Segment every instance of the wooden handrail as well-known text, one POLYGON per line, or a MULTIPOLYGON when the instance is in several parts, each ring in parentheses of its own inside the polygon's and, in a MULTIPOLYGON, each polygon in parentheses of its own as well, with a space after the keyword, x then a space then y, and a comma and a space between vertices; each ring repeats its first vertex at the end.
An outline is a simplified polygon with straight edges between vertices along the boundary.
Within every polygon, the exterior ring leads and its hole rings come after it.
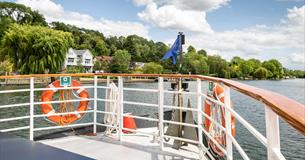
POLYGON ((302 104, 284 96, 274 92, 265 90, 234 81, 232 80, 213 77, 197 75, 168 74, 127 74, 105 73, 100 73, 96 74, 92 73, 85 73, 83 74, 39 74, 27 75, 5 76, 0 76, 0 79, 24 78, 37 77, 48 77, 71 76, 75 77, 94 76, 111 76, 118 77, 116 76, 129 77, 153 77, 176 78, 191 78, 195 79, 198 78, 202 80, 215 82, 222 83, 230 87, 263 103, 268 107, 269 107, 278 115, 288 123, 304 135, 305 135, 305 106, 302 104))
MULTIPOLYGON (((288 123, 303 134, 304 136, 305 134, 305 106, 302 104, 289 98, 274 92, 247 85, 242 83, 227 79, 224 79, 209 77, 208 80, 219 82, 224 84, 230 87, 231 88, 236 90, 255 99, 256 100, 260 101, 270 108, 278 115, 288 123)), ((207 77, 198 76, 201 77, 204 81, 205 79, 206 81, 207 77)))

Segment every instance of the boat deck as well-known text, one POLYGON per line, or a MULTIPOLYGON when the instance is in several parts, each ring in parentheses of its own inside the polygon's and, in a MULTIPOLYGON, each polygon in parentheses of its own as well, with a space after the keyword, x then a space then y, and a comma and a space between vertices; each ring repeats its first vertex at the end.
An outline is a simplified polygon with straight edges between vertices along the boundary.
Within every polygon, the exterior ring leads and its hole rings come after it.
MULTIPOLYGON (((173 149, 170 144, 165 143, 164 146, 165 146, 163 151, 161 151, 158 143, 152 143, 154 137, 138 133, 133 134, 127 134, 123 135, 123 141, 121 142, 117 140, 116 135, 112 135, 107 137, 102 134, 97 134, 97 136, 71 136, 62 138, 45 140, 39 142, 58 148, 75 153, 92 158, 102 160, 121 160, 125 159, 140 160, 195 160, 199 159, 198 152, 198 147, 194 145, 183 146, 180 150, 173 149)), ((142 131, 148 129, 141 129, 142 131)))
POLYGON ((32 141, 16 136, 5 133, 0 132, 0 160, 18 160, 22 159, 27 160, 41 160, 43 156, 43 160, 65 159, 74 160, 93 160, 93 158, 91 158, 81 155, 67 151, 54 147, 48 145, 42 144, 38 142, 32 141))

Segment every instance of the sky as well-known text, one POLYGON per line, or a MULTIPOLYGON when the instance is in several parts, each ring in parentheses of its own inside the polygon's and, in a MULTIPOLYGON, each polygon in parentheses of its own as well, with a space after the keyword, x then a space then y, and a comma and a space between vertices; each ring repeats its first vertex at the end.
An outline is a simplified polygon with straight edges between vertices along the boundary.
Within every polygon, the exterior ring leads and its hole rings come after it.
POLYGON ((107 36, 124 36, 135 34, 156 41, 161 41, 167 44, 173 43, 179 31, 184 32, 186 36, 186 43, 184 49, 191 45, 198 49, 205 49, 211 55, 217 54, 228 60, 235 56, 239 56, 246 59, 255 58, 262 60, 266 60, 274 58, 278 59, 285 68, 305 70, 305 9, 305 0, 12 0, 11 1, 28 6, 44 15, 48 22, 59 21, 85 28, 97 30, 103 33, 107 36))

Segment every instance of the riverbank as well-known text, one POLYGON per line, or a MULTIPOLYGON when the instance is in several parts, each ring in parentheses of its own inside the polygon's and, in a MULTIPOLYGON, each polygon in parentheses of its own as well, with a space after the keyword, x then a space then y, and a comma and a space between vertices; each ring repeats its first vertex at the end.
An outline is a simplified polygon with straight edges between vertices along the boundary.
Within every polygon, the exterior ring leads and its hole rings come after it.
MULTIPOLYGON (((21 79, 17 78, 19 79, 5 79, 4 81, 0 82, 0 86, 4 86, 23 85, 29 85, 30 83, 30 79, 21 79)), ((137 83, 139 82, 144 83, 155 82, 155 79, 136 79, 132 78, 134 79, 125 79, 124 82, 127 83, 137 83)), ((51 83, 51 79, 49 78, 35 78, 35 84, 47 84, 51 83)), ((79 78, 77 80, 84 84, 92 84, 94 81, 94 79, 92 78, 79 78)), ((107 81, 107 79, 98 79, 98 83, 106 83, 107 81)), ((112 81, 116 81, 118 80, 114 80, 112 81)))
MULTIPOLYGON (((30 83, 30 79, 23 79, 17 78, 13 78, 11 79, 7 79, 0 81, 0 86, 13 86, 18 85, 16 86, 29 85, 30 83)), ((125 78, 124 81, 126 83, 148 83, 155 82, 158 80, 154 79, 147 78, 143 78, 139 77, 141 78, 125 78)), ((50 82, 51 84, 51 78, 35 78, 35 84, 48 85, 50 82)), ((91 84, 94 82, 94 78, 88 77, 83 77, 81 78, 75 78, 83 84, 91 84)), ((232 78, 232 80, 245 81, 262 81, 258 79, 242 78, 244 79, 238 78, 232 78)), ((104 78, 104 79, 99 78, 98 81, 98 83, 106 83, 108 79, 104 78)), ((285 78, 281 79, 268 79, 271 80, 287 80, 300 79, 298 78, 285 78)), ((173 79, 163 79, 166 81, 173 81, 173 79)), ((112 81, 116 82, 117 81, 116 79, 112 79, 112 81)), ((186 81, 190 81, 190 79, 186 79, 186 81)))

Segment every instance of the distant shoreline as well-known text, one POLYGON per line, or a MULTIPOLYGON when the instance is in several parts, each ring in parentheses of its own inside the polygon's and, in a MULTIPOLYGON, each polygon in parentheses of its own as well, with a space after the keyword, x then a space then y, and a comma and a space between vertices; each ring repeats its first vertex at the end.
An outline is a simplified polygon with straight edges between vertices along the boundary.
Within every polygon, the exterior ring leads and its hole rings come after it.
MULTIPOLYGON (((30 83, 28 79, 9 79, 3 82, 0 82, 0 86, 13 86, 15 85, 20 86, 25 85, 29 85, 30 83)), ((155 79, 128 79, 123 81, 126 83, 139 83, 137 82, 146 83, 155 82, 155 79)), ((79 81, 83 84, 92 84, 94 81, 94 79, 92 78, 81 78, 79 81)), ((39 80, 38 78, 38 81, 35 81, 36 86, 37 85, 43 85, 43 84, 47 85, 52 81, 48 80, 39 80)), ((98 83, 106 83, 107 81, 107 79, 100 79, 99 78, 98 83)), ((114 81, 118 81, 116 80, 111 80, 114 81)))
MULTIPOLYGON (((0 86, 15 86, 13 85, 19 86, 28 85, 30 84, 28 79, 10 79, 3 82, 0 82, 0 86)), ((149 83, 156 82, 156 80, 154 79, 126 79, 125 78, 124 83, 149 83)), ((93 78, 81 78, 79 81, 83 84, 93 84, 94 80, 93 78)), ((37 81, 35 81, 35 85, 47 85, 52 81, 48 80, 45 80, 37 79, 37 81)), ((291 78, 287 79, 283 78, 284 79, 263 79, 265 80, 272 81, 289 80, 300 79, 304 79, 305 81, 305 78, 291 78)), ((263 80, 255 79, 244 79, 232 78, 232 80, 239 81, 261 81, 263 80)), ((98 83, 107 83, 107 79, 98 79, 98 83)), ((111 80, 116 82, 118 80, 111 80)))

